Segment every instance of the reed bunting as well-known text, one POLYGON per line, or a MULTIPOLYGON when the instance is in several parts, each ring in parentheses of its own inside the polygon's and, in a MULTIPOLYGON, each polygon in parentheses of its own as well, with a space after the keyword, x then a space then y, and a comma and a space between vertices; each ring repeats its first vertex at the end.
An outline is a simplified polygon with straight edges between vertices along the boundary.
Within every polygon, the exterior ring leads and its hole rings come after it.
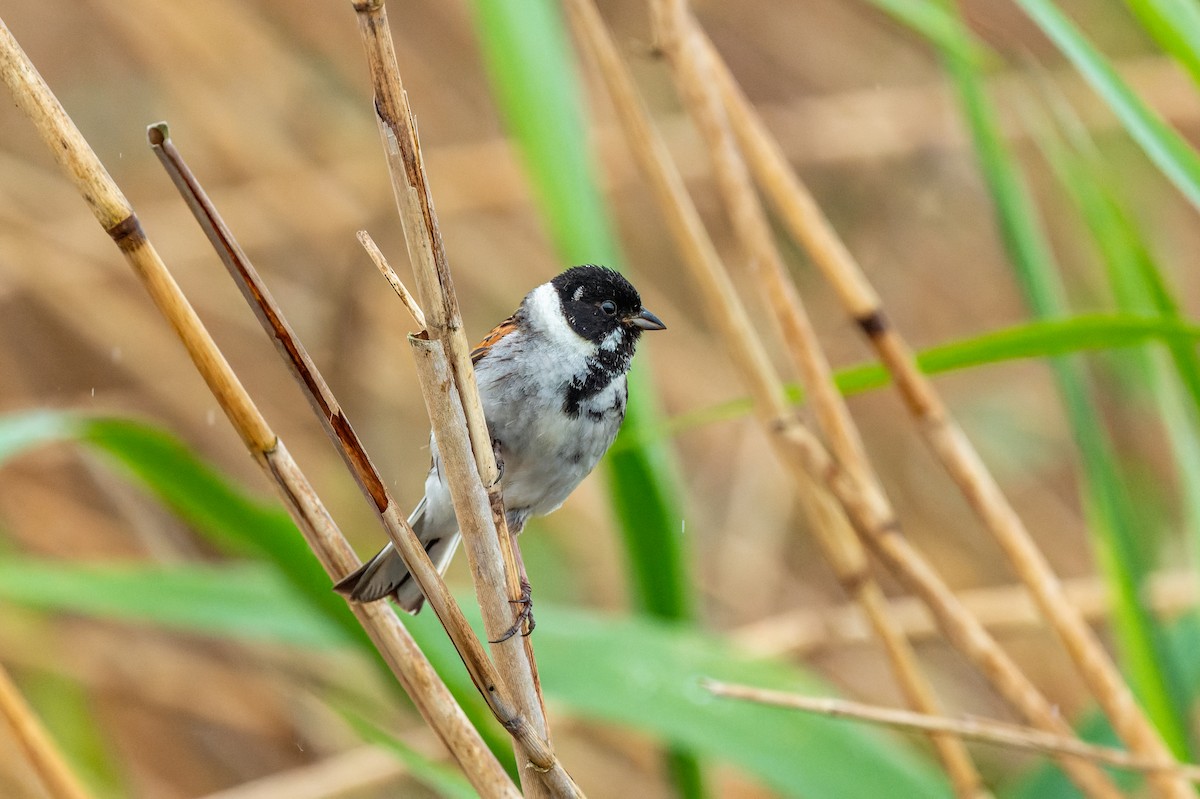
MULTIPOLYGON (((513 315, 494 328, 471 354, 484 412, 502 470, 501 482, 509 530, 515 537, 530 517, 547 514, 558 508, 596 465, 615 439, 626 410, 628 372, 641 332, 665 329, 665 325, 643 306, 638 292, 623 276, 606 267, 586 265, 570 268, 528 294, 513 315)), ((447 484, 441 474, 437 445, 431 436, 432 465, 425 482, 425 494, 408 520, 439 572, 445 572, 461 537, 447 484)), ((417 613, 426 599, 390 542, 378 554, 335 586, 336 590, 357 602, 370 602, 390 596, 407 612, 417 613)), ((515 547, 520 568, 523 610, 504 638, 509 638, 524 624, 526 635, 532 628, 530 585, 515 547)))

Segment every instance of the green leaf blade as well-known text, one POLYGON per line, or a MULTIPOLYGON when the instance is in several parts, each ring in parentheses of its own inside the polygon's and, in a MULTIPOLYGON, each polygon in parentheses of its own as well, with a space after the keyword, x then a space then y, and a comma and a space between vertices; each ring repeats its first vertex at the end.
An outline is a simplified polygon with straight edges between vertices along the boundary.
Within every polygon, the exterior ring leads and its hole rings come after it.
MULTIPOLYGON (((547 699, 575 717, 637 729, 677 746, 735 765, 787 796, 844 796, 949 797, 944 775, 892 735, 851 723, 714 697, 701 687, 703 677, 820 695, 832 694, 832 688, 787 664, 741 655, 719 638, 643 617, 620 619, 544 603, 538 605, 537 643, 541 675, 547 699), (854 768, 845 768, 846 752, 855 752, 854 768)), ((0 560, 0 598, 49 611, 81 614, 196 633, 312 647, 348 646, 351 642, 335 625, 308 610, 288 585, 262 564, 239 566, 76 565, 26 559, 0 560)), ((421 614, 407 624, 424 651, 436 662, 457 656, 433 615, 421 614)), ((477 608, 469 607, 466 615, 477 630, 483 630, 477 608)), ((374 740, 379 730, 363 731, 366 740, 374 740)), ((446 774, 426 774, 435 783, 446 774)))
POLYGON ((1188 72, 1194 82, 1200 85, 1200 6, 1192 0, 1126 0, 1126 4, 1136 16, 1143 27, 1155 40, 1163 51, 1175 58, 1188 72))
POLYGON ((931 797, 951 795, 944 776, 922 758, 916 758, 894 738, 857 725, 713 697, 700 685, 703 677, 818 695, 833 693, 829 687, 781 664, 739 656, 717 640, 698 633, 648 620, 610 620, 576 610, 555 609, 543 614, 551 634, 538 639, 547 696, 568 705, 575 714, 652 732, 706 756, 731 762, 760 777, 768 785, 786 796, 846 796, 931 797), (847 768, 844 759, 849 751, 854 753, 854 768, 847 768))
MULTIPOLYGON (((1148 575, 1136 541, 1138 516, 1115 464, 1115 450, 1092 400, 1079 363, 1061 358, 1050 362, 1079 454, 1084 478, 1083 503, 1099 564, 1113 598, 1113 618, 1126 677, 1172 752, 1186 758, 1189 747, 1188 728, 1176 701, 1179 667, 1161 645, 1161 631, 1145 604, 1142 590, 1148 575)), ((943 61, 957 88, 1015 274, 1035 318, 1065 317, 1068 311, 1058 271, 1019 166, 1002 138, 996 116, 985 91, 982 77, 972 65, 947 53, 943 61)), ((1111 102, 1119 99, 1123 105, 1113 106, 1133 134, 1152 130, 1154 144, 1168 146, 1171 138, 1151 126, 1157 122, 1050 2, 1018 0, 1093 84, 1111 102)), ((1186 155, 1195 160, 1193 202, 1200 201, 1200 159, 1179 141, 1186 155)), ((1167 151, 1181 156, 1177 146, 1167 151)))
MULTIPOLYGON (((30 447, 57 439, 80 441, 98 450, 216 546, 238 555, 250 554, 267 563, 292 588, 303 612, 319 615, 338 626, 376 666, 389 684, 400 690, 389 669, 343 599, 331 590, 331 580, 285 512, 246 494, 168 433, 144 422, 64 412, 39 411, 0 416, 0 441, 15 442, 7 448, 11 457, 30 447)), ((432 663, 485 740, 512 773, 516 768, 508 736, 501 731, 462 667, 459 657, 452 651, 432 663)))
POLYGON ((1018 4, 1064 54, 1092 87, 1110 107, 1129 133, 1151 160, 1193 205, 1200 209, 1200 157, 1175 130, 1168 125, 1138 97, 1115 69, 1050 0, 1017 0, 1018 4))
POLYGON ((230 636, 247 641, 269 641, 295 646, 326 649, 351 645, 354 639, 330 620, 310 612, 300 596, 272 570, 260 564, 213 566, 148 566, 141 564, 75 564, 6 556, 0 560, 0 600, 43 612, 69 612, 139 623, 148 623, 179 631, 230 636))

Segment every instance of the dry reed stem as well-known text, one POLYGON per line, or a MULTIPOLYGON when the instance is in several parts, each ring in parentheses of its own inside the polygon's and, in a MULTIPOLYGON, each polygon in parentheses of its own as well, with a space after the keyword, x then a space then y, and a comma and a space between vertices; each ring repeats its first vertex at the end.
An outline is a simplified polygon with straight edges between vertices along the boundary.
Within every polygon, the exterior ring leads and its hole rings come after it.
POLYGON ((701 685, 716 696, 742 700, 838 718, 847 718, 907 730, 929 731, 936 730, 959 737, 1004 747, 1047 754, 1069 754, 1125 770, 1145 772, 1171 772, 1192 782, 1200 782, 1200 765, 1148 760, 1124 750, 1091 744, 1078 739, 1055 736, 1027 727, 979 718, 955 718, 930 715, 876 706, 835 698, 817 698, 704 679, 701 685))
MULTIPOLYGON (((285 447, 267 424, 144 234, 130 205, 7 29, 0 20, 0 69, 21 110, 28 116, 58 162, 144 284, 156 306, 177 333, 203 378, 256 461, 267 472, 300 530, 331 577, 341 576, 357 566, 358 560, 285 447)), ((515 797, 518 792, 414 641, 389 608, 379 605, 351 607, 417 708, 452 753, 477 791, 486 796, 515 797)))
MULTIPOLYGON (((449 353, 462 393, 477 394, 474 373, 470 360, 470 348, 466 338, 426 175, 415 123, 397 66, 384 0, 365 0, 354 5, 372 79, 376 114, 418 287, 418 296, 434 337, 450 339, 449 353)), ((468 422, 480 479, 488 486, 494 486, 500 478, 491 447, 491 438, 481 408, 468 409, 468 422)))
MULTIPOLYGON (((979 455, 947 409, 930 382, 918 369, 911 349, 885 318, 879 297, 739 88, 709 40, 700 38, 716 67, 714 74, 739 141, 761 186, 795 239, 804 246, 875 349, 922 434, 955 483, 1011 561, 1017 576, 1027 585, 1116 732, 1133 752, 1153 760, 1171 759, 1172 754, 1139 705, 1108 654, 1081 614, 1064 599, 1062 585, 979 455)), ((1164 796, 1193 796, 1193 790, 1184 780, 1161 773, 1152 779, 1156 792, 1164 796)))
MULTIPOLYGON (((713 88, 711 56, 698 39, 698 26, 683 2, 654 1, 658 40, 670 63, 679 92, 711 156, 717 186, 737 236, 747 254, 754 280, 771 310, 822 430, 839 462, 860 481, 874 480, 859 433, 832 378, 832 371, 820 347, 798 291, 788 275, 768 221, 733 136, 719 95, 713 88)), ((834 499, 804 472, 797 479, 818 540, 834 572, 847 594, 859 601, 878 634, 902 692, 911 707, 931 715, 941 710, 932 686, 923 674, 912 648, 886 616, 884 594, 872 576, 865 552, 834 499)), ((979 773, 961 740, 935 733, 930 737, 959 797, 986 796, 979 773)))
MULTIPOLYGON (((474 475, 474 464, 463 407, 453 379, 453 372, 441 341, 409 336, 417 371, 445 474, 459 473, 474 475)), ((556 758, 549 742, 542 738, 527 718, 510 712, 508 718, 499 719, 513 737, 519 754, 527 759, 529 767, 521 773, 531 772, 536 778, 522 781, 526 792, 544 789, 553 797, 583 797, 582 792, 556 758)), ((487 493, 481 490, 455 495, 461 488, 451 482, 451 491, 460 520, 468 514, 479 519, 486 519, 492 507, 487 493)), ((524 654, 525 648, 517 646, 516 650, 524 654)), ((473 485, 481 486, 476 478, 473 485)))
MULTIPOLYGON (((859 606, 848 604, 822 609, 795 609, 747 624, 733 631, 730 636, 741 647, 761 656, 797 655, 818 650, 872 643, 872 631, 859 606)), ((964 590, 957 594, 964 607, 994 634, 1004 631, 1030 631, 1044 627, 1044 622, 1024 585, 1005 585, 964 590)), ((1151 575, 1146 603, 1156 616, 1169 617, 1195 608, 1200 597, 1193 574, 1186 572, 1164 572, 1151 575)), ((892 622, 908 639, 926 639, 938 634, 938 627, 925 606, 915 596, 889 600, 885 610, 892 622)), ((1103 620, 1112 609, 1107 587, 1096 577, 1087 577, 1064 581, 1064 590, 1071 603, 1090 621, 1103 620)))
MULTIPOLYGON (((721 340, 728 344, 734 364, 742 371, 758 415, 783 462, 794 474, 802 471, 828 486, 843 506, 859 537, 933 607, 951 642, 992 681, 998 692, 1038 727, 1070 737, 1072 730, 1057 714, 1054 708, 977 622, 969 616, 938 576, 900 536, 890 514, 879 515, 880 508, 887 509, 886 500, 868 484, 860 487, 796 418, 783 399, 781 385, 758 339, 660 137, 650 123, 632 81, 594 5, 586 0, 570 0, 566 5, 577 34, 598 65, 630 145, 648 181, 704 300, 721 340)), ((1063 757, 1063 767, 1088 796, 1117 797, 1120 793, 1102 771, 1086 761, 1063 757)))
POLYGON ((0 666, 0 717, 7 722, 27 763, 39 779, 46 792, 54 799, 90 799, 90 795, 71 770, 40 721, 28 705, 11 679, 6 669, 0 666))
MULTIPOLYGON (((508 691, 426 551, 403 516, 346 415, 257 272, 167 134, 165 122, 149 127, 151 144, 242 293, 308 399, 312 409, 339 453, 449 635, 475 684, 499 722, 527 749, 532 762, 552 773, 554 767, 552 754, 518 715, 508 691)), ((443 398, 434 409, 449 408, 449 398, 443 398)), ((421 377, 440 381, 426 370, 421 377)), ((405 291, 397 276, 395 284, 405 291)))
MULTIPOLYGON (((461 405, 462 419, 449 423, 458 412, 453 402, 442 402, 432 422, 471 568, 487 634, 498 669, 516 703, 524 737, 536 739, 544 748, 534 753, 522 742, 518 753, 534 766, 522 772, 522 785, 528 797, 583 795, 552 754, 544 705, 530 636, 513 636, 501 641, 514 619, 514 603, 522 595, 512 538, 508 531, 490 433, 483 414, 470 355, 423 164, 417 132, 399 73, 383 0, 367 0, 354 5, 372 79, 378 123, 415 277, 420 303, 428 322, 429 343, 409 338, 417 354, 427 356, 431 374, 436 373, 436 354, 442 350, 449 368, 444 376, 461 405)), ((430 393, 442 387, 422 384, 428 401, 430 393)))

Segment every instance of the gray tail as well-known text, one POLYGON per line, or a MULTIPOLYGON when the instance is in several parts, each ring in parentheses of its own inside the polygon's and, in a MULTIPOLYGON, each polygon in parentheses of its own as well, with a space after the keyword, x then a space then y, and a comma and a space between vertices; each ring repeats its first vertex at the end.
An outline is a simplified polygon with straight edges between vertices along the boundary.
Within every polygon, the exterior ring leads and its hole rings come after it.
MULTIPOLYGON (((381 551, 355 571, 336 584, 333 589, 353 601, 363 603, 372 602, 391 596, 403 610, 415 614, 421 609, 425 601, 425 596, 413 578, 393 544, 389 542, 381 551)), ((429 555, 440 573, 444 572, 458 544, 459 533, 455 530, 452 535, 424 540, 423 517, 424 501, 414 512, 410 522, 429 555)))

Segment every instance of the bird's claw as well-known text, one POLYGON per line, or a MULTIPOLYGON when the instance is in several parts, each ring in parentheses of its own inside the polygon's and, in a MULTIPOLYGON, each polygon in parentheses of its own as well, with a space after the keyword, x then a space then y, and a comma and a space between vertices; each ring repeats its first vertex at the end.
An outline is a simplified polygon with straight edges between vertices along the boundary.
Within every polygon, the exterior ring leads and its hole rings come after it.
POLYGON ((503 478, 505 467, 504 459, 501 450, 502 445, 499 439, 493 438, 491 442, 495 462, 497 469, 497 483, 503 478))
POLYGON ((498 644, 508 640, 520 632, 523 638, 529 636, 537 625, 533 615, 532 590, 531 584, 523 577, 520 582, 521 592, 519 599, 510 600, 510 604, 521 606, 513 623, 498 639, 489 641, 492 644, 498 644))

